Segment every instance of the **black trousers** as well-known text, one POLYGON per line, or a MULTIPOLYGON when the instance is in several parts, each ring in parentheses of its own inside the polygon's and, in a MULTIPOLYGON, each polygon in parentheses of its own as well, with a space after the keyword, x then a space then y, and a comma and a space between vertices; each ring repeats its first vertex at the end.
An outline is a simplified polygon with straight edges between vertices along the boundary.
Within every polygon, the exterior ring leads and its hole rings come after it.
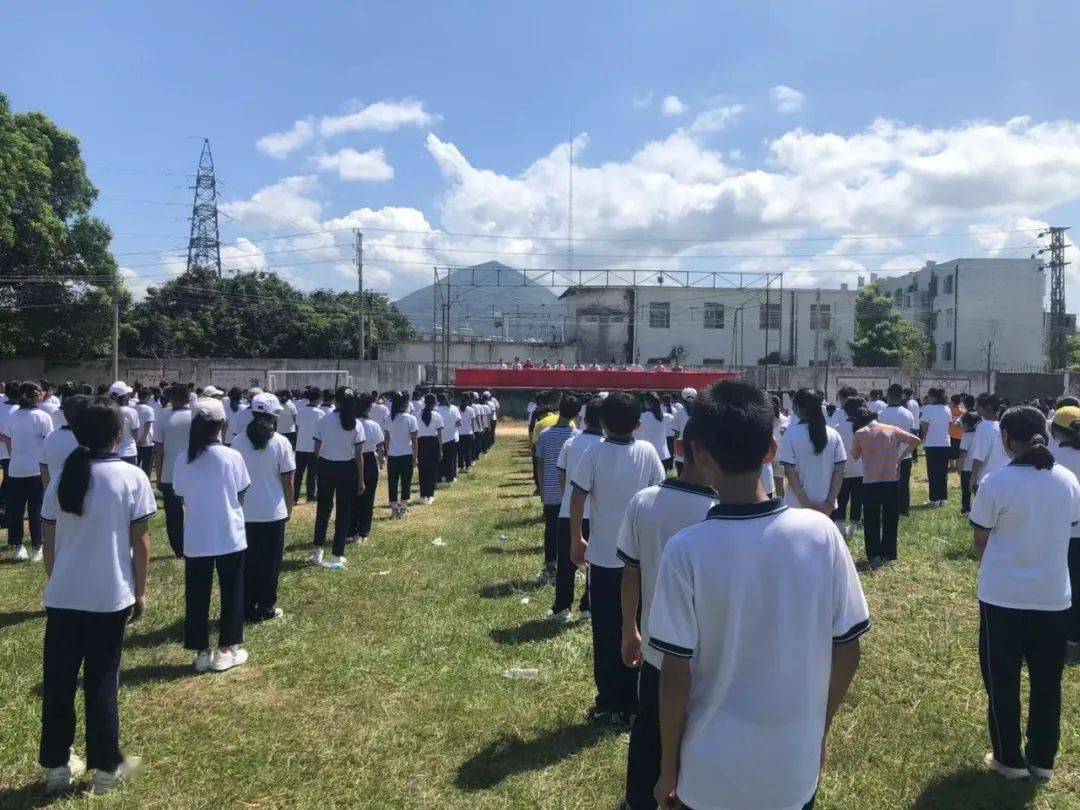
POLYGON ((87 764, 89 768, 112 772, 124 760, 119 745, 119 719, 117 698, 124 630, 132 609, 106 613, 47 608, 43 660, 42 719, 39 764, 46 768, 62 767, 68 763, 76 729, 75 697, 79 670, 83 669, 83 682, 87 764))
POLYGON ((961 471, 960 478, 962 505, 962 512, 965 514, 970 513, 972 496, 971 489, 971 483, 972 471, 961 471))
POLYGON ((137 461, 138 465, 148 477, 152 476, 154 456, 154 447, 152 446, 139 446, 137 449, 137 461))
POLYGON ((167 537, 170 547, 177 558, 183 558, 183 533, 184 521, 183 500, 176 495, 171 483, 161 483, 160 488, 162 493, 166 524, 167 537))
POLYGON ((44 490, 42 478, 38 475, 27 477, 12 477, 8 478, 6 513, 9 546, 18 546, 23 544, 24 532, 23 519, 26 515, 32 548, 41 548, 42 542, 41 508, 44 490))
MULTIPOLYGON (((571 538, 569 518, 558 518, 557 559, 553 612, 557 613, 572 607, 574 599, 577 567, 570 558, 571 538)), ((579 608, 582 611, 590 609, 588 577, 579 608)), ((588 541, 590 534, 590 521, 584 518, 582 528, 583 538, 588 541)))
POLYGON ((418 438, 418 473, 420 497, 432 497, 435 493, 435 485, 440 464, 439 454, 441 445, 437 436, 424 436, 418 438))
POLYGON ((473 444, 474 438, 472 434, 460 434, 458 441, 457 463, 459 470, 467 470, 471 467, 473 452, 473 444))
POLYGON ((638 711, 630 732, 627 766, 625 802, 631 810, 652 810, 658 806, 653 797, 653 790, 660 776, 661 744, 659 720, 659 690, 660 670, 643 660, 638 677, 638 711))
POLYGON ((317 459, 314 452, 298 451, 295 453, 296 459, 296 469, 294 483, 295 498, 299 500, 301 491, 305 492, 307 501, 315 500, 317 485, 317 459), (302 490, 305 473, 307 473, 306 490, 302 490))
POLYGON ((390 503, 394 503, 399 501, 406 502, 410 499, 414 464, 413 455, 392 456, 388 457, 388 490, 390 503))
POLYGON ((332 555, 343 556, 350 525, 352 507, 357 487, 357 468, 355 460, 343 461, 333 461, 320 458, 318 462, 318 495, 314 533, 314 545, 318 548, 325 546, 331 511, 335 510, 334 531, 332 545, 332 555))
POLYGON ((1068 565, 1072 590, 1072 602, 1067 631, 1068 640, 1075 643, 1080 643, 1080 538, 1071 538, 1068 555, 1068 565))
POLYGON ((559 512, 562 504, 547 505, 543 504, 544 528, 544 566, 556 566, 558 552, 559 512))
POLYGON ((243 643, 244 592, 244 550, 228 554, 200 557, 185 557, 185 599, 184 648, 198 651, 209 649, 209 615, 214 571, 217 571, 220 594, 219 647, 226 647, 243 643))
POLYGON ((458 465, 457 452, 457 441, 451 441, 442 443, 442 460, 439 467, 438 480, 446 482, 453 482, 456 478, 458 465))
POLYGON ((980 601, 980 624, 979 655, 983 681, 988 697, 988 724, 994 755, 998 762, 1009 767, 1022 768, 1027 764, 1052 770, 1059 745, 1062 679, 1065 657, 1067 611, 1052 612, 1004 608, 980 601), (1025 751, 1021 751, 1021 671, 1025 661, 1028 668, 1030 691, 1025 751))
POLYGON ((591 622, 594 660, 594 680, 597 688, 596 707, 600 711, 634 713, 637 707, 636 670, 625 666, 621 657, 621 640, 622 618, 620 589, 623 569, 590 565, 590 599, 592 618, 591 622))
POLYGON ((296 430, 291 431, 293 432, 283 434, 295 452, 295 450, 298 435, 296 430))
POLYGON ((897 560, 897 541, 899 514, 898 492, 899 488, 898 481, 890 482, 863 483, 862 488, 864 542, 868 561, 879 556, 888 560, 897 560))
POLYGON ((354 496, 350 528, 348 535, 352 537, 368 537, 371 531, 374 507, 374 501, 379 479, 379 469, 377 457, 375 452, 364 452, 363 457, 363 468, 365 489, 362 494, 354 496))
POLYGON ((947 480, 948 474, 948 468, 951 452, 951 447, 925 447, 927 473, 929 484, 929 501, 946 501, 948 496, 947 480))
POLYGON ((910 511, 910 483, 914 459, 911 456, 900 460, 899 465, 898 494, 899 514, 904 515, 909 515, 910 511))
POLYGON ((862 476, 856 477, 845 477, 842 481, 842 485, 837 500, 838 506, 831 516, 833 520, 849 520, 854 524, 862 520, 862 476))
POLYGON ((277 602, 278 584, 285 543, 286 519, 276 521, 244 523, 247 546, 244 562, 244 616, 247 621, 256 622, 271 617, 277 602))

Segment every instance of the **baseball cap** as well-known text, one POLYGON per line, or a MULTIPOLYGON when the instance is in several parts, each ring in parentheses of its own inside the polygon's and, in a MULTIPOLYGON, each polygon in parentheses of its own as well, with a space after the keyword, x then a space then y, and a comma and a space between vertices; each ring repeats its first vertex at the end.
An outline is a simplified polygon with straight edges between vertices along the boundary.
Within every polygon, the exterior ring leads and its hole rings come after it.
POLYGON ((132 393, 133 389, 127 385, 124 381, 118 380, 109 386, 109 394, 112 396, 124 396, 132 393))
POLYGON ((208 385, 203 390, 203 398, 216 398, 224 396, 224 392, 213 385, 208 385))
POLYGON ((683 400, 697 398, 698 393, 696 389, 692 387, 687 387, 681 390, 681 396, 683 400))
POLYGON ((192 411, 195 416, 200 416, 210 421, 226 421, 226 416, 224 408, 220 401, 211 397, 204 396, 196 401, 192 407, 192 411))
POLYGON ((276 396, 272 394, 263 393, 259 393, 252 398, 250 406, 253 413, 265 413, 275 415, 281 412, 283 408, 276 396))
POLYGON ((1056 409, 1053 420, 1053 424, 1064 429, 1072 429, 1074 423, 1080 421, 1080 407, 1072 406, 1066 406, 1056 409))

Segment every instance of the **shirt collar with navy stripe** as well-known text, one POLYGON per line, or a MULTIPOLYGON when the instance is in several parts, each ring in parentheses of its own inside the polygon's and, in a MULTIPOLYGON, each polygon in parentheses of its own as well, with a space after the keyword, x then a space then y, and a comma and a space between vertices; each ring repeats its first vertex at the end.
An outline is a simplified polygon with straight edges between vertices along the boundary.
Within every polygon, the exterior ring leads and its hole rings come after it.
POLYGON ((612 437, 610 436, 605 439, 605 441, 611 444, 620 445, 631 445, 635 440, 631 437, 626 438, 612 437))
POLYGON ((775 498, 752 504, 742 504, 720 503, 712 507, 707 514, 707 519, 747 519, 776 514, 784 511, 788 508, 780 499, 775 498))
POLYGON ((716 494, 714 490, 708 486, 693 484, 680 479, 666 479, 659 485, 662 488, 674 489, 715 498, 716 494))

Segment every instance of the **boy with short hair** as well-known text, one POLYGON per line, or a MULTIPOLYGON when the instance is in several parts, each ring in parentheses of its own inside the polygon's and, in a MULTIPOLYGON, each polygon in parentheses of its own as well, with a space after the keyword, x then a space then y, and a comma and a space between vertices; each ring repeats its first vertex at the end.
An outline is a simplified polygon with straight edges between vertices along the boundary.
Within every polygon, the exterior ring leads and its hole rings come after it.
POLYGON ((809 509, 792 509, 766 496, 760 478, 761 465, 777 451, 772 435, 773 412, 761 391, 743 383, 725 381, 715 384, 695 402, 692 453, 721 503, 711 509, 707 519, 673 536, 663 551, 649 622, 649 644, 664 655, 660 681, 661 774, 653 795, 663 807, 685 806, 691 808, 812 806, 819 780, 829 726, 855 674, 859 658, 858 638, 870 628, 869 613, 855 568, 840 531, 825 514, 809 509))
POLYGON ((542 506, 545 524, 544 535, 544 566, 540 574, 541 581, 553 581, 556 577, 559 512, 563 497, 563 488, 557 467, 558 459, 564 443, 576 433, 573 420, 578 411, 577 401, 572 397, 564 397, 559 404, 558 420, 541 433, 536 444, 535 455, 542 506))

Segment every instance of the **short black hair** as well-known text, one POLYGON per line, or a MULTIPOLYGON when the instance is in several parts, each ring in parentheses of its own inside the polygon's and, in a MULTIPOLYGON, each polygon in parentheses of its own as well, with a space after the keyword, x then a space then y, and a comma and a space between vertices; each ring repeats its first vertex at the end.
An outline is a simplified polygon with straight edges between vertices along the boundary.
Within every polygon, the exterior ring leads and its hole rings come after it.
POLYGON ((693 440, 706 451, 725 473, 736 474, 759 471, 772 441, 774 410, 763 392, 752 385, 735 381, 720 381, 710 386, 696 398, 689 407, 690 419, 694 425, 693 440))
POLYGON ((559 416, 562 418, 571 419, 577 416, 579 409, 578 400, 572 396, 567 396, 561 399, 559 406, 559 416))
POLYGON ((627 392, 614 392, 604 399, 600 412, 600 416, 603 427, 611 434, 622 436, 631 434, 640 422, 641 414, 641 406, 637 397, 627 392))
POLYGON ((901 385, 894 383, 888 387, 886 394, 889 401, 891 402, 900 403, 904 395, 904 390, 901 385))
POLYGON ((584 417, 585 427, 591 429, 602 429, 601 416, 601 409, 604 400, 597 396, 593 396, 587 402, 585 406, 584 417))

